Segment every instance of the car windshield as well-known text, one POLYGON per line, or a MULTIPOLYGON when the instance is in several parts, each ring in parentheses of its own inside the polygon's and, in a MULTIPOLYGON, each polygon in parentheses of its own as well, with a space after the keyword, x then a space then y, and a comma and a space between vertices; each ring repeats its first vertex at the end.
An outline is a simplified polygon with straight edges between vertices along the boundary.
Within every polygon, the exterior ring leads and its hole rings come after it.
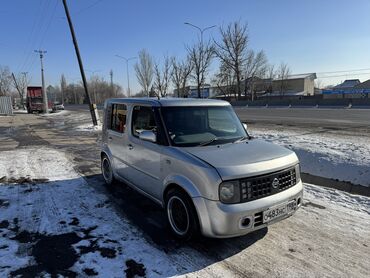
POLYGON ((164 121, 171 141, 174 146, 188 147, 201 145, 204 146, 214 144, 222 144, 229 143, 247 136, 246 132, 231 106, 209 106, 207 107, 195 106, 193 107, 164 107, 162 110, 164 121))

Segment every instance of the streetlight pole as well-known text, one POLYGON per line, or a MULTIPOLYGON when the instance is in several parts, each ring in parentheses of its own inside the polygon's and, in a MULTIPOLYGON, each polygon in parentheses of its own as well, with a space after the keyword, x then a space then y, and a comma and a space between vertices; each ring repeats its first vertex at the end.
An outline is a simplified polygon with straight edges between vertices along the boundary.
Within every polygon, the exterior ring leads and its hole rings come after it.
POLYGON ((188 25, 197 29, 198 29, 200 33, 201 45, 203 45, 203 34, 205 31, 216 27, 216 25, 209 26, 204 28, 200 28, 200 27, 188 22, 184 22, 185 25, 188 25))
POLYGON ((43 107, 44 113, 48 114, 48 101, 47 94, 45 88, 44 74, 43 61, 43 55, 48 52, 47 51, 41 50, 33 50, 40 55, 41 69, 42 87, 43 103, 43 107))
MULTIPOLYGON (((200 44, 201 49, 200 56, 203 57, 203 34, 205 31, 213 28, 217 26, 215 25, 209 26, 204 28, 200 28, 200 27, 188 22, 184 22, 185 25, 188 25, 192 27, 197 29, 200 33, 200 44)), ((201 91, 200 93, 199 88, 202 92, 203 90, 203 78, 204 76, 202 72, 201 81, 201 88, 198 87, 198 98, 201 98, 201 91)))
POLYGON ((129 61, 137 58, 138 57, 134 57, 126 58, 125 57, 118 55, 114 55, 117 57, 125 60, 126 62, 126 68, 127 76, 128 92, 127 90, 128 94, 128 97, 130 97, 130 92, 129 77, 129 72, 128 63, 129 61))

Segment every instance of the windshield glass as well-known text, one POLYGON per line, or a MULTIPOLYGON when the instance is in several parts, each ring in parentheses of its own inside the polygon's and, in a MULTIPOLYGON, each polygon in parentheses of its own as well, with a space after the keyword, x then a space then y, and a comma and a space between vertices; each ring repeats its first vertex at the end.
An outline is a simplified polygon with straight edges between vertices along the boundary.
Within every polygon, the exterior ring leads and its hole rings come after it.
POLYGON ((164 120, 172 145, 186 147, 202 145, 221 144, 232 142, 247 135, 241 123, 233 110, 230 106, 211 106, 205 107, 196 106, 192 107, 163 107, 162 110, 164 120))

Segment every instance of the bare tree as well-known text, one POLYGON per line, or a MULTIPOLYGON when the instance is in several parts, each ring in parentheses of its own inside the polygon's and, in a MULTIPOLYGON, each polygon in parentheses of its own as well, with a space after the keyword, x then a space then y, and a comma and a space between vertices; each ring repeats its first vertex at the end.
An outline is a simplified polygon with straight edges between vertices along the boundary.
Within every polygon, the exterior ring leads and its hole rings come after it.
POLYGON ((247 57, 248 37, 247 24, 242 25, 240 22, 230 23, 227 27, 220 27, 221 40, 221 44, 214 40, 216 46, 215 51, 216 55, 228 68, 232 70, 235 77, 236 83, 236 91, 239 99, 241 96, 242 88, 242 78, 244 65, 246 61, 247 57))
POLYGON ((247 56, 247 60, 246 58, 244 77, 245 75, 245 94, 250 93, 252 100, 254 99, 255 95, 255 84, 259 79, 264 78, 268 69, 268 67, 267 58, 263 50, 259 51, 256 55, 253 50, 249 50, 247 56))
POLYGON ((66 79, 63 73, 61 76, 60 84, 61 92, 61 103, 64 104, 65 99, 65 95, 67 84, 66 79))
POLYGON ((139 61, 135 64, 134 69, 135 67, 136 75, 137 79, 143 90, 148 96, 149 94, 149 89, 152 83, 153 79, 153 60, 149 53, 144 49, 139 52, 139 61))
POLYGON ((273 91, 273 80, 274 80, 276 75, 275 66, 273 65, 268 65, 267 67, 266 74, 267 82, 264 82, 264 88, 266 93, 271 94, 273 91))
POLYGON ((5 96, 9 91, 11 84, 11 74, 9 69, 6 65, 5 67, 1 66, 0 67, 0 96, 5 96))
POLYGON ((172 71, 171 78, 172 82, 174 85, 177 92, 177 97, 184 97, 185 93, 185 88, 190 75, 193 69, 193 66, 188 56, 187 59, 183 61, 177 61, 175 57, 172 57, 171 61, 172 67, 172 71))
POLYGON ((30 77, 28 77, 26 72, 21 72, 23 73, 19 73, 16 75, 14 75, 14 86, 17 90, 20 98, 21 105, 23 108, 24 102, 24 100, 26 92, 27 87, 30 82, 30 77))
POLYGON ((288 88, 288 83, 287 81, 290 74, 290 69, 287 63, 281 62, 277 71, 277 76, 279 81, 279 85, 280 97, 283 97, 285 92, 288 88))
POLYGON ((159 64, 157 61, 154 65, 154 76, 155 74, 154 88, 158 91, 158 95, 162 96, 160 97, 165 97, 167 94, 168 87, 170 82, 171 72, 171 65, 170 60, 168 56, 164 56, 164 61, 162 66, 161 68, 159 64))
POLYGON ((219 66, 219 70, 215 75, 213 81, 219 92, 224 95, 230 97, 233 93, 235 98, 236 98, 235 81, 235 76, 233 70, 227 65, 221 61, 220 68, 219 66))
POLYGON ((204 44, 202 40, 191 47, 187 47, 189 58, 193 66, 193 69, 191 77, 195 80, 197 86, 198 98, 202 97, 201 96, 201 89, 204 84, 207 73, 214 55, 214 48, 210 41, 205 43, 204 44))

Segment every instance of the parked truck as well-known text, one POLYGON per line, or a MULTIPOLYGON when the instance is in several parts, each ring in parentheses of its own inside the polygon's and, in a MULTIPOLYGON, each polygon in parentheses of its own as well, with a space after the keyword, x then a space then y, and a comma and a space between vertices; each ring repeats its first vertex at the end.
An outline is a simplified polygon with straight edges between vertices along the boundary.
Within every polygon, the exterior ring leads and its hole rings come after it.
MULTIPOLYGON (((42 87, 40 86, 31 86, 27 87, 27 101, 26 99, 28 113, 39 112, 43 112, 44 109, 43 104, 43 100, 42 87)), ((48 108, 52 110, 52 103, 48 101, 48 108)))

